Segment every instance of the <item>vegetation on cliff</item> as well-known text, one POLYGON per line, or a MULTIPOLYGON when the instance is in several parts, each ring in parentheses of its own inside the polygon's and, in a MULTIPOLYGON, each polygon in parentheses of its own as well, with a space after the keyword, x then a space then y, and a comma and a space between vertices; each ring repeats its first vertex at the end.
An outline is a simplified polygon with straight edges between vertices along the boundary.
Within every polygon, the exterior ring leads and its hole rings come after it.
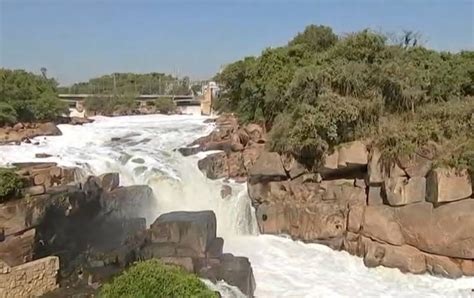
POLYGON ((265 123, 270 132, 269 144, 272 150, 292 152, 303 160, 310 162, 338 144, 360 138, 368 138, 381 147, 385 156, 389 158, 400 155, 413 153, 431 146, 435 148, 439 160, 462 167, 473 163, 474 115, 474 51, 464 51, 457 53, 439 52, 419 46, 414 34, 407 31, 398 43, 383 35, 367 30, 338 37, 329 27, 310 25, 285 46, 265 49, 259 57, 248 57, 227 66, 215 79, 225 87, 215 106, 219 111, 233 111, 245 122, 255 121, 265 123))
POLYGON ((0 126, 17 122, 46 121, 53 121, 68 111, 67 105, 59 100, 56 95, 57 87, 57 83, 54 79, 50 79, 43 75, 37 75, 21 70, 12 70, 0 68, 0 126))
POLYGON ((186 272, 182 269, 175 266, 166 265, 155 259, 137 263, 122 274, 117 277, 110 283, 103 286, 100 292, 100 297, 141 297, 145 298, 166 297, 217 297, 216 293, 208 289, 204 283, 196 276, 186 272))
POLYGON ((19 176, 16 173, 9 169, 4 169, 0 168, 0 203, 3 203, 14 197, 18 195, 20 191, 23 186, 23 182, 19 176))

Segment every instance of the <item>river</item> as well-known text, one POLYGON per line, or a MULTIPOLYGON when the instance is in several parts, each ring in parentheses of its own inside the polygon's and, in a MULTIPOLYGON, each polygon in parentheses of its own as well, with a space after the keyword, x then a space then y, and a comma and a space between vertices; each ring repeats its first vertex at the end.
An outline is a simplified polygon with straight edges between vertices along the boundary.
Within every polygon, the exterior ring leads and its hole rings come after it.
POLYGON ((220 194, 221 181, 212 181, 205 178, 197 168, 197 160, 205 154, 188 157, 183 157, 172 149, 186 145, 198 137, 209 133, 213 128, 213 124, 204 124, 202 116, 172 116, 149 115, 108 118, 98 116, 94 123, 82 126, 60 125, 63 136, 38 137, 39 145, 25 144, 18 146, 0 146, 0 165, 6 165, 12 162, 33 161, 55 161, 61 165, 81 167, 84 172, 96 175, 108 172, 120 172, 121 185, 146 184, 152 187, 157 201, 156 217, 162 213, 177 210, 214 210, 218 220, 218 234, 225 239, 224 251, 250 257, 257 284, 256 297, 418 297, 471 297, 474 286, 474 278, 464 278, 453 280, 424 275, 403 274, 397 270, 384 268, 366 268, 361 259, 342 252, 338 252, 317 244, 306 244, 281 237, 266 235, 259 235, 253 210, 247 197, 245 185, 231 183, 233 194, 230 199, 221 199, 220 194), (35 159, 35 153, 48 153, 54 156, 46 159, 35 159))

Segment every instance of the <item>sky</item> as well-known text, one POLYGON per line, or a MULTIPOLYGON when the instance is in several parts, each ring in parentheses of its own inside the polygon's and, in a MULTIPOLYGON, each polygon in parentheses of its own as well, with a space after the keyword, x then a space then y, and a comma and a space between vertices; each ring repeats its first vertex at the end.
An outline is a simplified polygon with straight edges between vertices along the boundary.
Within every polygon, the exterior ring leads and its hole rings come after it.
POLYGON ((39 73, 42 66, 48 68, 48 75, 57 79, 63 86, 113 72, 164 72, 182 77, 186 75, 194 79, 206 79, 211 77, 224 65, 249 55, 258 55, 264 48, 284 45, 298 32, 303 31, 307 24, 329 25, 339 35, 368 28, 383 32, 420 31, 426 46, 437 50, 458 51, 464 49, 474 50, 474 0, 297 0, 186 0, 165 1, 137 0, 0 0, 0 66, 15 69, 20 68, 39 73))

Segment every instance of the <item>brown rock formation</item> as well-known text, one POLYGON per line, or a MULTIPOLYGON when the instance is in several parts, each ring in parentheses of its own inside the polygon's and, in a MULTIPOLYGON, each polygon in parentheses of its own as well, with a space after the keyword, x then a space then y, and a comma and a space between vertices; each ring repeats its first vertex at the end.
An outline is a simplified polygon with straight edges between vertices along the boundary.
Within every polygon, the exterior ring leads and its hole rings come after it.
POLYGON ((0 144, 13 143, 19 143, 25 140, 39 136, 50 136, 61 135, 61 132, 54 123, 48 122, 46 123, 30 123, 18 124, 11 128, 6 127, 0 128, 0 144))
POLYGON ((252 297, 255 289, 255 281, 250 263, 246 257, 236 257, 230 254, 223 254, 222 249, 224 242, 222 238, 216 237, 216 217, 212 211, 202 211, 198 212, 171 212, 158 217, 147 232, 147 239, 140 251, 141 259, 158 258, 163 262, 180 266, 190 272, 213 281, 223 280, 230 284, 239 288, 247 297, 252 297))

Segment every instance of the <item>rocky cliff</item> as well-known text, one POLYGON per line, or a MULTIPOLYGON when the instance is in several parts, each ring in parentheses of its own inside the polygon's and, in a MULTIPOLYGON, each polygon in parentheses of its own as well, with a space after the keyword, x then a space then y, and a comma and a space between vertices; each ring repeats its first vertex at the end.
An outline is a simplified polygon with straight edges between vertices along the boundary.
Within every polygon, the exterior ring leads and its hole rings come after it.
POLYGON ((20 297, 39 296, 51 291, 49 297, 61 297, 75 295, 95 294, 100 285, 135 261, 158 258, 167 263, 175 264, 212 281, 222 280, 237 287, 248 296, 253 296, 255 284, 251 266, 247 258, 222 253, 224 240, 216 236, 216 219, 213 211, 197 212, 176 212, 162 215, 155 220, 156 201, 150 187, 143 185, 121 187, 118 173, 108 173, 97 177, 90 176, 81 181, 76 179, 75 169, 58 167, 55 163, 17 163, 17 172, 25 183, 21 198, 8 200, 0 205, 0 297, 20 297), (147 230, 147 223, 153 223, 147 230))
POLYGON ((367 267, 384 266, 399 269, 404 272, 419 273, 428 273, 454 278, 464 275, 474 275, 474 207, 472 178, 468 172, 433 166, 432 156, 425 154, 399 158, 391 163, 384 162, 378 149, 363 141, 357 141, 340 145, 321 162, 322 166, 315 171, 310 171, 290 155, 264 151, 265 137, 263 129, 256 125, 239 126, 237 120, 228 114, 216 120, 216 130, 208 136, 198 140, 190 147, 179 149, 184 154, 191 154, 204 150, 221 150, 222 152, 211 154, 199 162, 199 167, 210 179, 231 178, 247 182, 249 196, 255 208, 260 231, 269 234, 285 234, 302 241, 320 243, 362 257, 367 267))

